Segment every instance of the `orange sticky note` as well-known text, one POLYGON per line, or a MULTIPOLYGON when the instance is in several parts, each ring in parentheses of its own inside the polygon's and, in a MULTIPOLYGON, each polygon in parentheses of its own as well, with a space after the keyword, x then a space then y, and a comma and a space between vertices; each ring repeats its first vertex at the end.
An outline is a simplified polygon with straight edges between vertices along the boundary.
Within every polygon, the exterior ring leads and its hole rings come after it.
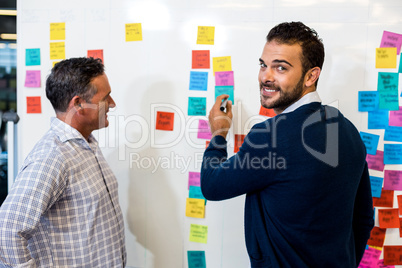
POLYGON ((382 189, 380 198, 373 197, 373 204, 374 206, 383 207, 393 207, 394 193, 394 191, 392 190, 386 190, 382 189))
POLYGON ((370 236, 370 237, 367 243, 368 245, 377 247, 381 247, 383 246, 386 232, 386 229, 380 228, 376 226, 372 229, 370 236))
POLYGON ((174 121, 174 113, 170 112, 159 112, 158 110, 156 120, 156 129, 160 130, 173 131, 174 121))
POLYGON ((268 117, 272 117, 276 116, 276 114, 273 109, 268 109, 262 106, 261 107, 259 113, 259 115, 267 116, 268 117))
POLYGON ((210 67, 210 51, 208 50, 193 50, 192 53, 192 69, 209 69, 210 67))
POLYGON ((246 135, 239 134, 235 134, 234 142, 235 142, 234 148, 234 152, 237 153, 239 150, 244 141, 246 135))
POLYGON ((208 140, 207 139, 205 148, 207 148, 209 145, 210 141, 208 140))
POLYGON ((88 58, 91 57, 95 59, 97 58, 101 59, 104 64, 103 54, 103 50, 101 49, 99 50, 88 50, 87 52, 87 56, 88 58))
POLYGON ((402 236, 402 218, 399 218, 400 223, 399 232, 401 238, 402 236))
POLYGON ((33 113, 41 113, 41 97, 39 96, 35 97, 27 97, 27 112, 28 114, 33 113))
POLYGON ((398 209, 379 209, 378 211, 379 227, 382 228, 399 228, 400 226, 398 211, 398 209))
POLYGON ((384 264, 387 265, 402 265, 402 246, 384 246, 383 250, 384 258, 384 264))

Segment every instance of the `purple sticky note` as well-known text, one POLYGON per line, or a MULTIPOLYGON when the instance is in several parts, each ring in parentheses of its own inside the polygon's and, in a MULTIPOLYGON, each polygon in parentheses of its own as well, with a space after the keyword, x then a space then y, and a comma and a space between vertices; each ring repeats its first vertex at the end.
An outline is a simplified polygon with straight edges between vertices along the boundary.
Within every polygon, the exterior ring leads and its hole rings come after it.
POLYGON ((40 75, 40 70, 27 70, 26 73, 25 83, 25 87, 29 87, 36 88, 41 86, 40 75))
POLYGON ((383 171, 384 169, 384 152, 382 151, 377 150, 375 155, 373 155, 367 154, 366 159, 366 160, 368 164, 368 168, 374 170, 383 171))
POLYGON ((386 31, 384 31, 383 34, 380 47, 382 48, 385 47, 396 47, 397 49, 397 55, 401 54, 400 53, 401 46, 402 42, 402 35, 400 34, 395 33, 386 31))
POLYGON ((212 138, 212 134, 209 127, 208 121, 204 120, 199 120, 198 129, 198 131, 197 138, 201 139, 205 139, 210 140, 212 138))
POLYGON ((200 184, 200 172, 189 172, 189 175, 188 188, 191 186, 198 186, 199 188, 200 184))
POLYGON ((215 72, 215 85, 218 86, 234 86, 234 76, 233 71, 224 71, 222 72, 215 72))
POLYGON ((398 191, 402 190, 402 171, 392 170, 388 170, 384 171, 384 184, 383 189, 386 190, 398 190, 398 191))
POLYGON ((389 118, 389 126, 397 126, 402 127, 402 107, 399 107, 399 110, 394 111, 390 111, 389 118))

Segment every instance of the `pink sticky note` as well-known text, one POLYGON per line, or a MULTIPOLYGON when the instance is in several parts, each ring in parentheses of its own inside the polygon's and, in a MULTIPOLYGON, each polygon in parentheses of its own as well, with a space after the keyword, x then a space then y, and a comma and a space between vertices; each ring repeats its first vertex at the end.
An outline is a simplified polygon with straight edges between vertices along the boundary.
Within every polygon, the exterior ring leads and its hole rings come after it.
POLYGON ((369 248, 365 250, 363 257, 358 267, 361 268, 372 267, 376 267, 377 263, 378 263, 381 252, 382 251, 377 249, 370 247, 369 248))
POLYGON ((389 120, 389 126, 397 126, 402 127, 402 107, 399 107, 399 110, 394 111, 390 111, 389 120))
POLYGON ((189 176, 188 189, 189 187, 190 186, 200 186, 200 172, 189 172, 189 176))
POLYGON ((402 190, 402 171, 392 170, 385 170, 384 173, 384 184, 383 189, 388 190, 402 190))
POLYGON ((40 70, 27 70, 26 73, 25 83, 25 87, 32 87, 34 88, 39 87, 41 86, 40 75, 40 70))
POLYGON ((234 87, 234 78, 233 71, 224 71, 222 72, 215 72, 215 85, 218 86, 228 86, 233 85, 234 87))
POLYGON ((206 139, 210 140, 212 138, 212 134, 209 127, 208 121, 204 120, 199 120, 198 129, 198 131, 197 138, 202 139, 206 139))
POLYGON ((383 171, 384 169, 384 152, 382 151, 377 150, 376 155, 372 155, 368 154, 367 153, 366 160, 368 164, 368 168, 374 170, 383 171))
POLYGON ((383 34, 380 47, 382 48, 385 47, 396 47, 397 49, 397 55, 401 54, 400 53, 401 46, 402 42, 402 35, 400 34, 395 33, 386 31, 384 31, 383 34))
POLYGON ((395 268, 395 266, 393 265, 385 265, 384 263, 384 259, 380 259, 377 264, 378 265, 373 267, 380 268, 395 268))

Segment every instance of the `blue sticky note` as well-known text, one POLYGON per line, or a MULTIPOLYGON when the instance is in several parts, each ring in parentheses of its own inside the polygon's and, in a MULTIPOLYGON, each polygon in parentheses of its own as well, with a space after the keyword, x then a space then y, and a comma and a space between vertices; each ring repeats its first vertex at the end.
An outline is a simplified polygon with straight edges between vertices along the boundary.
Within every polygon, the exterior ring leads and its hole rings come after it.
POLYGON ((368 154, 375 155, 376 155, 377 148, 380 136, 378 135, 373 134, 364 132, 360 132, 360 135, 364 143, 368 154))
POLYGON ((367 111, 373 111, 378 109, 379 101, 378 91, 359 91, 358 96, 359 102, 358 106, 358 110, 362 112, 367 111))
POLYGON ((402 127, 393 126, 389 126, 385 129, 384 140, 387 141, 391 141, 402 142, 402 127))
POLYGON ((384 164, 402 164, 402 144, 384 144, 384 164))
POLYGON ((208 72, 199 72, 191 71, 190 74, 190 81, 189 90, 194 90, 207 91, 208 79, 208 72))
POLYGON ((193 116, 201 116, 206 115, 206 98, 204 97, 189 97, 188 108, 188 115, 193 116))
POLYGON ((204 199, 206 203, 206 200, 202 193, 201 188, 200 186, 191 186, 190 184, 189 189, 189 198, 204 199))
POLYGON ((380 92, 391 91, 393 92, 398 91, 399 78, 399 74, 397 73, 383 72, 379 72, 378 75, 378 79, 377 90, 380 92))
POLYGON ((398 91, 392 91, 394 92, 388 91, 390 92, 379 92, 379 109, 391 110, 394 111, 399 110, 399 106, 398 91))
POLYGON ((206 268, 205 253, 205 251, 187 251, 188 264, 188 268, 206 268))
POLYGON ((383 179, 382 177, 378 177, 370 176, 370 180, 371 186, 372 196, 380 198, 381 196, 381 192, 383 183, 383 179))
POLYGON ((389 111, 387 110, 378 110, 376 111, 369 111, 368 114, 368 129, 385 129, 388 127, 389 123, 389 111))
POLYGON ((26 49, 26 66, 34 66, 39 65, 41 64, 40 55, 40 49, 38 48, 36 49, 26 49))
POLYGON ((229 95, 228 101, 229 100, 231 100, 233 105, 234 103, 234 86, 215 86, 215 99, 220 95, 225 94, 229 95))

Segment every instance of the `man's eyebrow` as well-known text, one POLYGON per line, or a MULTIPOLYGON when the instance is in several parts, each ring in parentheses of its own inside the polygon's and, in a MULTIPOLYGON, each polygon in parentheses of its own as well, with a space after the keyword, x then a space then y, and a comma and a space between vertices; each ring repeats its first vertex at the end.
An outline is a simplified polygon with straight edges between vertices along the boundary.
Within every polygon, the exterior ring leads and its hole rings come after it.
POLYGON ((111 92, 112 91, 108 92, 109 93, 105 95, 102 99, 103 100, 105 100, 110 96, 111 92))
POLYGON ((281 60, 278 59, 273 61, 275 63, 284 63, 292 67, 293 67, 293 65, 287 61, 285 60, 281 60))

